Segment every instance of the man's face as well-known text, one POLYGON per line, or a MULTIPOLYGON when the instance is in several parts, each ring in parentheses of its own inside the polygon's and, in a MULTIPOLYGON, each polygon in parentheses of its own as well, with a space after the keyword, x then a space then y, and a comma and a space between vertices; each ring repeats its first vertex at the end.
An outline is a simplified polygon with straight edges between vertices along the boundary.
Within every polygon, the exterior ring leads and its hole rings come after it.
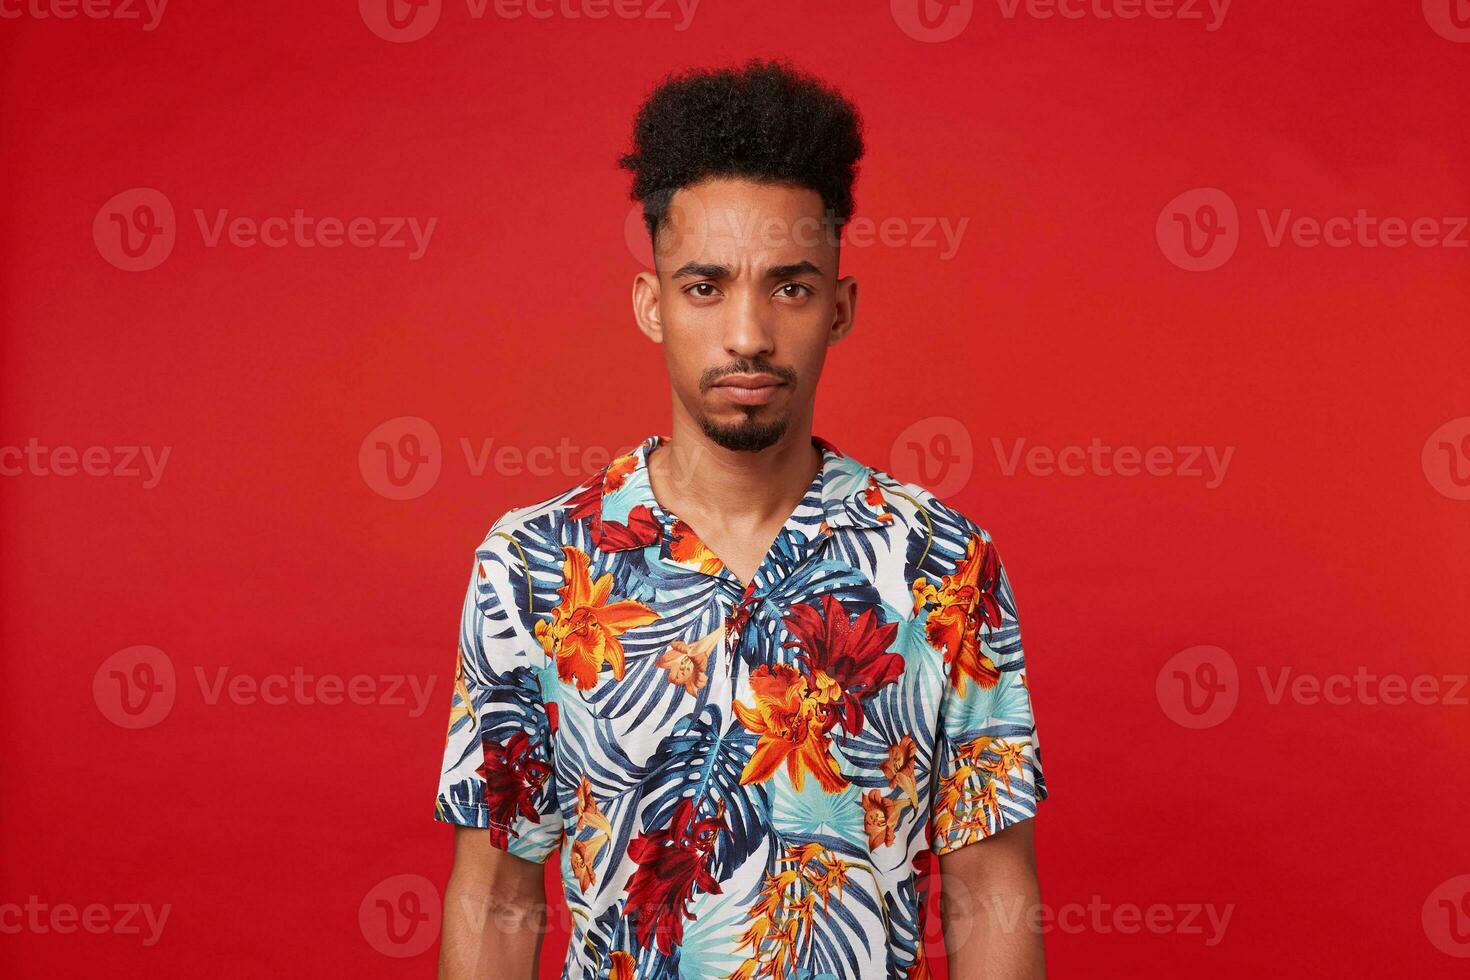
POLYGON ((643 272, 635 283, 634 304, 642 330, 662 345, 676 403, 714 443, 730 450, 758 451, 776 443, 792 424, 810 420, 826 349, 849 331, 856 300, 856 280, 837 278, 838 243, 826 220, 820 195, 810 189, 735 179, 713 179, 676 191, 655 245, 657 276, 643 272))

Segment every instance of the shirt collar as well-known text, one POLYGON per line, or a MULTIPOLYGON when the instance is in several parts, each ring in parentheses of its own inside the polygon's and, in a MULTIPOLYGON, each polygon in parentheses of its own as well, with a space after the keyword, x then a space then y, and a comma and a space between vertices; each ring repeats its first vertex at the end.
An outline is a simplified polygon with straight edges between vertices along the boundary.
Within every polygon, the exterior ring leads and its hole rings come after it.
MULTIPOLYGON (((652 490, 647 467, 649 453, 666 439, 653 434, 629 452, 615 459, 601 473, 601 497, 595 508, 591 537, 601 551, 612 552, 655 545, 666 535, 669 516, 658 503, 652 490)), ((799 514, 809 500, 819 504, 821 515, 820 529, 854 528, 863 529, 882 527, 895 520, 871 469, 841 451, 829 441, 814 435, 811 442, 823 452, 820 468, 797 510, 799 514)))

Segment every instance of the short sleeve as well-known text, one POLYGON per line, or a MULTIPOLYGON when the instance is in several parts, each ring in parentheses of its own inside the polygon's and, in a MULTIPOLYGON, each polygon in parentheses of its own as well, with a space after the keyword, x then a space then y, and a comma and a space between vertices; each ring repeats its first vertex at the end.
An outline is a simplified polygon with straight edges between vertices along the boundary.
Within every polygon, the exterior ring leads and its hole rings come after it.
POLYGON ((436 821, 488 829, 493 845, 530 861, 544 862, 558 848, 564 824, 555 792, 552 723, 541 693, 539 673, 547 658, 539 645, 525 629, 524 621, 501 598, 515 594, 508 578, 522 566, 509 558, 504 539, 494 529, 477 551, 462 611, 451 712, 437 796, 436 821))
POLYGON ((987 532, 979 530, 972 536, 966 558, 969 583, 973 583, 974 628, 962 635, 957 652, 948 665, 947 681, 940 703, 933 771, 931 850, 941 855, 990 836, 1009 825, 1035 815, 1037 804, 1047 796, 1015 602, 1007 573, 987 532))

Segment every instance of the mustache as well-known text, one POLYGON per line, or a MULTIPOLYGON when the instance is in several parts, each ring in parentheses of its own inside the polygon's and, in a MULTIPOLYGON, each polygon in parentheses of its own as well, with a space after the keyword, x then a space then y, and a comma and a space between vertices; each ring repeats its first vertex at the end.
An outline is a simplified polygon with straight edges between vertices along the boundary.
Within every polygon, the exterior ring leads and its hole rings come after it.
POLYGON ((701 391, 706 391, 725 377, 736 374, 769 374, 786 383, 794 386, 797 381, 797 375, 793 368, 774 365, 762 359, 750 360, 742 359, 728 366, 708 369, 702 374, 699 384, 701 391))

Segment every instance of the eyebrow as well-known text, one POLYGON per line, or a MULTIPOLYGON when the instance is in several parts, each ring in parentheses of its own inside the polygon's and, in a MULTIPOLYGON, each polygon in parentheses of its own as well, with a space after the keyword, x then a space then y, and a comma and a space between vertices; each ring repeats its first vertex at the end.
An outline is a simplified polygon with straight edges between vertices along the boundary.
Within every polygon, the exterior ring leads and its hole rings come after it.
MULTIPOLYGON (((672 274, 671 279, 689 277, 719 279, 730 278, 731 271, 729 267, 721 264, 703 264, 689 261, 672 274)), ((821 269, 811 261, 803 260, 798 262, 771 267, 763 276, 767 279, 783 279, 805 274, 821 276, 821 269)))

